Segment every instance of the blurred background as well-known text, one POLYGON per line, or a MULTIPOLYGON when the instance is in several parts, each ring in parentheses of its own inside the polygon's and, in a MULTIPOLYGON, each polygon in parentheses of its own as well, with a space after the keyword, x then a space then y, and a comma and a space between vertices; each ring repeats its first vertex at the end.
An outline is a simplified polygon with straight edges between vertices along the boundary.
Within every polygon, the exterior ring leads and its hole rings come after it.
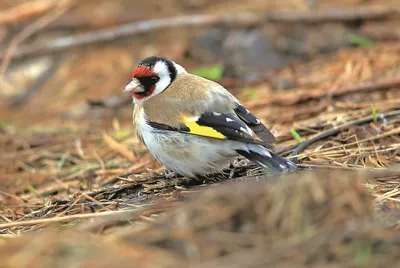
POLYGON ((236 89, 250 88, 255 89, 241 92, 249 97, 258 98, 269 89, 278 91, 297 87, 296 74, 277 77, 276 72, 297 62, 315 59, 317 55, 331 53, 343 48, 358 45, 368 46, 368 40, 395 40, 399 37, 397 20, 391 20, 388 15, 374 16, 375 6, 387 9, 396 8, 398 3, 394 0, 343 0, 321 1, 317 0, 249 1, 174 0, 161 2, 157 1, 109 1, 93 0, 82 1, 66 0, 60 1, 38 0, 34 1, 0 1, 1 15, 0 41, 1 57, 0 117, 6 122, 25 127, 38 126, 55 127, 60 124, 66 128, 74 128, 79 121, 79 128, 83 125, 109 124, 112 118, 118 118, 122 124, 130 123, 131 110, 128 99, 118 99, 132 69, 139 60, 151 55, 160 55, 168 57, 183 65, 189 70, 222 82, 228 89, 240 94, 236 89), (340 9, 354 8, 360 12, 371 6, 372 20, 368 20, 370 14, 353 14, 341 14, 340 9), (111 112, 103 109, 98 101, 105 101, 115 109, 111 112), (189 15, 174 25, 168 26, 175 18, 189 15), (338 9, 330 14, 319 16, 318 12, 338 9), (193 24, 189 21, 194 15, 200 15, 193 24), (291 14, 297 11, 304 12, 299 15, 291 14), (88 101, 91 106, 88 112, 88 101))
MULTIPOLYGON (((153 55, 167 57, 184 66, 188 71, 220 83, 234 94, 267 125, 278 139, 277 149, 287 157, 298 143, 353 120, 373 116, 363 125, 346 128, 313 145, 297 158, 302 163, 344 168, 386 168, 400 163, 399 121, 390 117, 398 113, 400 102, 400 0, 220 0, 166 0, 162 1, 108 0, 0 0, 0 226, 0 236, 15 238, 17 234, 44 229, 44 224, 17 224, 24 221, 60 218, 88 213, 113 211, 159 200, 178 201, 189 194, 180 192, 201 182, 173 181, 152 181, 147 184, 146 178, 132 179, 131 174, 148 174, 147 168, 162 170, 133 134, 131 96, 122 92, 137 61, 153 55)), ((390 211, 389 226, 398 225, 398 182, 369 184, 370 189, 379 199, 382 210, 390 211)), ((35 254, 29 251, 29 258, 16 254, 31 238, 24 238, 13 243, 13 255, 4 250, 10 241, 0 237, 3 253, 11 265, 16 260, 25 260, 27 264, 35 254)), ((105 255, 103 248, 88 245, 106 259, 115 252, 122 254, 119 247, 105 255)), ((80 234, 61 236, 73 245, 83 239, 80 234)), ((365 210, 369 217, 373 205, 369 203, 365 210)), ((354 193, 364 201, 365 192, 354 193)), ((44 238, 57 243, 53 234, 44 238)), ((141 218, 146 223, 153 221, 145 217, 141 218)))

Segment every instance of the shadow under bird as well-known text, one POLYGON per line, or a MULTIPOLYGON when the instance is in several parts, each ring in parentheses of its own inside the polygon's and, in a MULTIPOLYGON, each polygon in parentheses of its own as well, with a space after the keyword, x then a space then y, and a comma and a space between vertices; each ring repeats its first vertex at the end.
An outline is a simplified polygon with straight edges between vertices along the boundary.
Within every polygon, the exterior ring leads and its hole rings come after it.
POLYGON ((138 136, 155 158, 168 170, 184 176, 192 177, 220 172, 231 162, 234 157, 240 155, 264 168, 268 168, 275 173, 285 172, 296 169, 296 165, 292 162, 279 156, 271 151, 276 139, 255 115, 241 105, 239 101, 220 84, 189 73, 180 65, 166 58, 153 56, 140 61, 133 71, 131 80, 123 90, 132 94, 134 105, 133 117, 138 136))

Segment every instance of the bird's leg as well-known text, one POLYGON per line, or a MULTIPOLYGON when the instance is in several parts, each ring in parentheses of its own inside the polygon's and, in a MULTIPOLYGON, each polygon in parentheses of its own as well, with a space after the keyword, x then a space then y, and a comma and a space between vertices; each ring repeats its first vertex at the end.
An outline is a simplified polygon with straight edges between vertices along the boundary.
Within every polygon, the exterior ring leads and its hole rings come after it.
POLYGON ((232 179, 234 176, 236 168, 234 164, 233 163, 232 161, 229 166, 230 170, 229 179, 232 179))
POLYGON ((150 173, 155 177, 159 177, 164 175, 164 174, 152 169, 148 168, 146 168, 149 173, 150 173))
POLYGON ((168 169, 164 169, 164 172, 162 173, 152 169, 148 168, 145 169, 149 170, 147 171, 153 175, 153 177, 164 177, 168 179, 171 179, 177 177, 177 174, 175 172, 167 170, 168 169))
POLYGON ((165 169, 164 170, 164 174, 162 174, 166 177, 164 178, 171 179, 177 177, 177 174, 175 172, 165 169))

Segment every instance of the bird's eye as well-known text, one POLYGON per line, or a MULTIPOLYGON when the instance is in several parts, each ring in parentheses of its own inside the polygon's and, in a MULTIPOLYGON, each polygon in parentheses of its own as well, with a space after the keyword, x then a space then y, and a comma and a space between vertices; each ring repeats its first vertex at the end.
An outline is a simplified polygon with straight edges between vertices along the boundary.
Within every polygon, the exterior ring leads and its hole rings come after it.
POLYGON ((154 82, 154 83, 158 82, 160 78, 158 76, 155 76, 151 77, 152 82, 154 82))

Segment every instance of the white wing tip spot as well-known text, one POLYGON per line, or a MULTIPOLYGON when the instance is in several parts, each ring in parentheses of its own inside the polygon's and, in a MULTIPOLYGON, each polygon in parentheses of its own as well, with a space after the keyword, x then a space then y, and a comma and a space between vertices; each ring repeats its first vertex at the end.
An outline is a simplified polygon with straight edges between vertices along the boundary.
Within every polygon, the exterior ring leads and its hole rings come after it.
POLYGON ((240 127, 240 129, 242 132, 246 132, 247 134, 247 129, 246 129, 242 127, 240 127))
POLYGON ((268 151, 265 152, 265 156, 266 156, 270 158, 272 158, 272 156, 270 152, 268 151))
POLYGON ((263 163, 259 161, 256 162, 262 166, 262 167, 267 168, 269 167, 263 163))
POLYGON ((234 120, 228 117, 226 119, 227 122, 233 122, 234 120))
POLYGON ((251 131, 252 130, 247 127, 245 129, 244 127, 240 127, 240 129, 241 131, 246 133, 250 135, 252 135, 251 131))
POLYGON ((250 129, 247 125, 246 127, 247 131, 250 135, 253 135, 253 131, 251 129, 251 127, 250 129))

